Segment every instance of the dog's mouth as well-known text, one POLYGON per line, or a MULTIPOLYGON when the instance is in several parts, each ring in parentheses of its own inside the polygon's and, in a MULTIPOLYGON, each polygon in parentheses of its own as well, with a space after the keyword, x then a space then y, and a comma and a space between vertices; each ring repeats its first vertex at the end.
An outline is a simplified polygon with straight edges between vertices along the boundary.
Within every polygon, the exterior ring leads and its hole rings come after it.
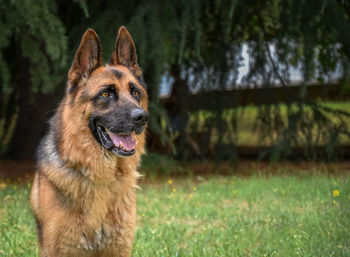
POLYGON ((131 133, 127 134, 119 134, 111 132, 111 131, 104 127, 98 124, 96 124, 96 130, 99 140, 103 147, 117 155, 123 157, 130 156, 134 154, 135 153, 135 149, 137 142, 133 137, 131 133))

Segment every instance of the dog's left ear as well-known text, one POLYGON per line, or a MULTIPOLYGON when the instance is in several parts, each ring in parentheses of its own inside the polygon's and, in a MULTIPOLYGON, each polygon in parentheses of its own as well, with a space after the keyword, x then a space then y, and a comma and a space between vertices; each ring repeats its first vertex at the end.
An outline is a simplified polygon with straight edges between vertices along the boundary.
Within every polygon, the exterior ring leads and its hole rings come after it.
POLYGON ((141 71, 138 65, 137 60, 136 48, 132 38, 130 34, 124 26, 122 26, 119 30, 114 49, 112 56, 111 56, 109 64, 112 65, 122 65, 127 67, 137 76, 142 76, 141 71))

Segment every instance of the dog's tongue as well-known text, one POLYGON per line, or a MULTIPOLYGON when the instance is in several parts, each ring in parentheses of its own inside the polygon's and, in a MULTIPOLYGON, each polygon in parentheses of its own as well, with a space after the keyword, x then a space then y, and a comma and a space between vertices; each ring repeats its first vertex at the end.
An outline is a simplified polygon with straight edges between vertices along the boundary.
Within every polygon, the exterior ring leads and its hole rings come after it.
POLYGON ((108 132, 108 133, 113 142, 116 147, 120 147, 120 143, 127 151, 132 151, 134 148, 135 150, 136 142, 131 135, 122 136, 120 135, 115 134, 109 131, 108 132))

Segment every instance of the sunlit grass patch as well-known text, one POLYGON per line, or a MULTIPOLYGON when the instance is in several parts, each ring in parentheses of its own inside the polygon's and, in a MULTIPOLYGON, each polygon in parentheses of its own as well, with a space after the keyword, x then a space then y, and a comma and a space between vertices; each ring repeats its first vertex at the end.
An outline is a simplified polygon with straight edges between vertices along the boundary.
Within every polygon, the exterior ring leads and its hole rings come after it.
MULTIPOLYGON (((304 174, 299 172, 295 175, 263 176, 254 176, 249 178, 216 176, 210 178, 190 179, 175 177, 168 177, 155 181, 143 183, 137 197, 137 225, 133 256, 330 256, 350 256, 350 178, 345 176, 329 176, 318 174, 304 174)), ((5 182, 7 186, 0 189, 0 256, 37 256, 37 242, 34 221, 28 204, 29 190, 28 185, 15 185, 5 182)))
POLYGON ((29 185, 21 185, 21 186, 7 182, 1 182, 2 186, 0 190, 0 256, 38 256, 37 245, 37 240, 35 230, 34 220, 29 207, 29 185))
POLYGON ((269 178, 259 177, 244 179, 233 177, 216 177, 204 182, 195 185, 187 180, 172 180, 171 184, 164 180, 163 187, 145 186, 138 196, 138 213, 145 213, 143 217, 138 216, 134 256, 333 256, 348 256, 350 252, 350 214, 350 199, 344 196, 350 194, 350 179, 334 178, 316 175, 308 175, 303 177, 289 176, 281 176, 269 178), (333 194, 334 183, 336 183, 340 193, 336 198, 333 194), (333 204, 335 198, 339 204, 333 204), (173 192, 175 185, 177 190, 173 192))

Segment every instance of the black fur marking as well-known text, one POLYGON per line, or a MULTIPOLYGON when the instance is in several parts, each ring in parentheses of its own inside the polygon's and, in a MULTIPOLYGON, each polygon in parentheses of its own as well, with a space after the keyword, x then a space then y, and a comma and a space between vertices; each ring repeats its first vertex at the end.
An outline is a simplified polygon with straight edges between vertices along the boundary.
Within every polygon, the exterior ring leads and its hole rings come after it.
POLYGON ((47 134, 42 138, 36 151, 36 159, 38 164, 43 163, 53 163, 59 167, 63 165, 63 161, 61 159, 58 148, 59 141, 61 136, 59 132, 61 131, 62 127, 62 122, 61 120, 62 112, 60 107, 57 111, 56 115, 51 118, 49 122, 49 130, 47 134))
POLYGON ((91 75, 96 69, 100 67, 100 66, 97 65, 91 69, 90 72, 90 77, 91 75))
POLYGON ((139 83, 144 89, 147 89, 147 85, 146 85, 142 76, 141 74, 141 76, 137 76, 133 70, 132 70, 128 67, 127 67, 130 72, 136 79, 139 83))
POLYGON ((92 104, 95 108, 96 107, 103 109, 107 109, 110 105, 110 99, 106 98, 108 99, 100 99, 102 98, 97 96, 92 99, 92 104))
POLYGON ((83 91, 79 100, 80 100, 81 103, 83 103, 89 100, 90 98, 90 97, 87 91, 83 91))
POLYGON ((72 98, 70 102, 70 105, 73 105, 75 101, 75 99, 77 95, 77 93, 76 93, 72 95, 72 98))
POLYGON ((107 85, 102 89, 100 90, 98 94, 97 94, 92 98, 92 102, 93 106, 102 108, 103 109, 109 108, 110 104, 114 104, 118 99, 119 98, 117 93, 113 84, 111 85, 107 85), (109 96, 105 97, 101 96, 102 93, 105 92, 105 91, 109 93, 109 96))
POLYGON ((118 134, 128 134, 137 129, 138 127, 134 122, 131 116, 131 111, 136 108, 138 108, 138 106, 134 103, 130 101, 125 101, 125 100, 121 102, 120 106, 110 110, 108 113, 104 113, 103 115, 96 115, 98 116, 96 120, 104 127, 106 127, 111 131, 118 134))
POLYGON ((97 134, 96 121, 95 117, 90 117, 88 124, 89 127, 93 135, 98 142, 99 140, 99 138, 97 134))
POLYGON ((35 216, 36 228, 38 236, 39 243, 42 244, 43 240, 43 234, 42 227, 37 218, 35 216))
POLYGON ((73 82, 75 83, 72 83, 68 89, 68 94, 72 96, 71 102, 70 103, 71 105, 75 103, 74 102, 78 92, 78 82, 73 82))
POLYGON ((123 73, 119 70, 111 68, 108 70, 111 70, 117 79, 121 79, 121 78, 123 75, 123 73))
POLYGON ((76 82, 74 83, 72 83, 69 88, 68 92, 69 94, 73 94, 78 88, 78 83, 76 82))
POLYGON ((140 102, 141 94, 141 92, 137 85, 132 82, 129 82, 130 92, 134 99, 135 99, 139 102, 140 102), (133 91, 135 91, 139 93, 140 94, 136 97, 132 95, 133 91))
POLYGON ((61 108, 60 107, 57 111, 56 115, 54 116, 50 122, 50 133, 52 130, 52 141, 54 145, 53 146, 55 150, 56 153, 59 154, 58 146, 61 139, 61 132, 63 127, 62 120, 62 115, 63 109, 61 108))
POLYGON ((143 77, 141 76, 135 76, 134 74, 135 77, 144 89, 147 89, 147 86, 145 82, 144 81, 143 77))

